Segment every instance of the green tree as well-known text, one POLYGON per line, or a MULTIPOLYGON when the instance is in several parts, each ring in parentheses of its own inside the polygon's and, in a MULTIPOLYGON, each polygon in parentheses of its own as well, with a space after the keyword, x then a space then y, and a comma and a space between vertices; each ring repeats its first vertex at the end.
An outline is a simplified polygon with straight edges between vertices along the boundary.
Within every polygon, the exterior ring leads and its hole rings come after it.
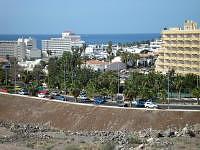
POLYGON ((177 94, 180 101, 181 99, 181 92, 184 82, 184 77, 180 75, 176 75, 174 79, 174 86, 177 92, 177 94))
POLYGON ((166 102, 167 95, 167 91, 165 89, 161 89, 158 94, 162 102, 166 102))
POLYGON ((39 85, 42 80, 43 82, 45 78, 45 74, 43 70, 41 65, 36 65, 33 69, 33 77, 37 82, 39 85))
POLYGON ((102 92, 102 88, 104 90, 112 96, 116 93, 117 93, 118 85, 118 77, 116 72, 108 71, 109 72, 105 72, 99 75, 97 79, 95 81, 96 89, 99 94, 103 93, 102 92))
POLYGON ((125 87, 124 94, 127 95, 125 96, 129 98, 129 100, 132 100, 134 97, 136 101, 137 96, 139 96, 141 81, 142 74, 135 72, 137 73, 132 73, 130 77, 129 76, 128 80, 125 81, 125 87))
POLYGON ((72 94, 75 98, 75 102, 77 102, 77 97, 78 97, 80 93, 80 89, 76 88, 72 90, 72 94))
POLYGON ((51 57, 48 62, 48 68, 47 66, 48 72, 48 84, 49 88, 54 88, 59 87, 61 86, 59 75, 61 71, 60 63, 59 62, 57 57, 51 57))
POLYGON ((94 97, 96 94, 96 89, 94 81, 90 80, 87 85, 86 88, 87 93, 89 97, 94 97))
POLYGON ((196 97, 197 99, 197 103, 199 106, 200 102, 199 100, 200 96, 200 88, 196 88, 192 90, 192 95, 196 97))
POLYGON ((0 84, 4 84, 5 80, 5 71, 3 70, 3 66, 4 65, 0 64, 0 84))

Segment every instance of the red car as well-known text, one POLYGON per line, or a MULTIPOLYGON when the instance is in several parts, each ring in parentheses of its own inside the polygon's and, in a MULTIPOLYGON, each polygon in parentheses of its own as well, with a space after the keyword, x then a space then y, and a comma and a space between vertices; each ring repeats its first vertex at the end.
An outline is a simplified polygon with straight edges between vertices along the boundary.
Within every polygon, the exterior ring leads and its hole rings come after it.
POLYGON ((0 88, 0 92, 8 93, 8 89, 4 88, 0 88))

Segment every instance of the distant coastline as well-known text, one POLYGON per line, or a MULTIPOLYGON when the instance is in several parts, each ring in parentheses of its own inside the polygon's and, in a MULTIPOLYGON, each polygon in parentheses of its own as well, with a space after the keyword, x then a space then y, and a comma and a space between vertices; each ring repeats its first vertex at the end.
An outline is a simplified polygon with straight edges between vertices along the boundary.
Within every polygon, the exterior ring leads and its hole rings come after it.
MULTIPOLYGON (((111 41, 114 43, 125 43, 139 41, 143 41, 155 39, 161 38, 159 33, 136 33, 134 34, 80 34, 82 40, 83 40, 88 44, 104 44, 109 42, 107 41, 111 41)), ((31 37, 37 40, 37 47, 41 49, 41 40, 49 39, 53 37, 55 38, 60 37, 60 34, 0 34, 0 40, 17 40, 17 39, 22 37, 26 38, 31 37)))

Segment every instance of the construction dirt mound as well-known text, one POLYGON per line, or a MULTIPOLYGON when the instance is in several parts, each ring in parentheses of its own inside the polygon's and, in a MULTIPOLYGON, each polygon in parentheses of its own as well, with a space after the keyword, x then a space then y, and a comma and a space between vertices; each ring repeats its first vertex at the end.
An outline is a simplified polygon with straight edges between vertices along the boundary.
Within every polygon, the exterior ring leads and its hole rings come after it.
POLYGON ((51 126, 57 128, 66 130, 77 131, 111 130, 139 130, 147 128, 160 129, 165 129, 170 126, 179 128, 183 127, 187 124, 193 124, 200 123, 200 111, 179 111, 157 110, 147 110, 115 108, 102 107, 96 106, 87 106, 68 103, 54 102, 56 101, 41 100, 32 98, 24 97, 9 95, 0 95, 0 120, 10 121, 24 123, 39 124, 43 124, 51 126))

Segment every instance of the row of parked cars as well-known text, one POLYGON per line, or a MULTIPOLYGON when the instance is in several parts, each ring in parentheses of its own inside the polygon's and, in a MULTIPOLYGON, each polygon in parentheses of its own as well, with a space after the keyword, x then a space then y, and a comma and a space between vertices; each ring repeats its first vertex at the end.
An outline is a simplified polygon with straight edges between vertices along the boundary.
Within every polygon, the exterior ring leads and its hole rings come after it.
MULTIPOLYGON (((64 101, 68 100, 67 99, 65 96, 61 95, 59 91, 55 91, 49 92, 49 90, 45 89, 41 90, 39 90, 36 95, 41 98, 47 98, 59 100, 64 101)), ((81 92, 78 98, 77 97, 79 103, 80 102, 85 103, 89 102, 93 102, 93 103, 98 105, 106 103, 108 98, 104 96, 95 96, 93 100, 95 101, 91 101, 87 96, 86 92, 81 92)), ((154 102, 155 101, 151 99, 145 100, 147 99, 140 99, 136 100, 131 103, 133 107, 146 108, 158 108, 158 105, 154 102)), ((115 105, 121 107, 128 107, 128 104, 126 103, 124 103, 124 99, 117 98, 116 103, 115 105)), ((20 89, 18 92, 18 94, 23 95, 29 95, 29 93, 28 89, 20 89)))

